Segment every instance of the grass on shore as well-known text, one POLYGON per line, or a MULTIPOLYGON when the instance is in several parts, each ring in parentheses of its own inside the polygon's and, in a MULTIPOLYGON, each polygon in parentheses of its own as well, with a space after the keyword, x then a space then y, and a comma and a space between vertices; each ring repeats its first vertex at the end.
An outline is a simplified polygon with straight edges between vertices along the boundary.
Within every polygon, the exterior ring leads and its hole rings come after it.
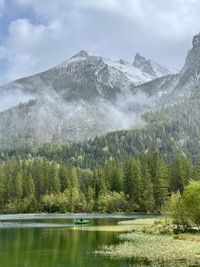
POLYGON ((103 226, 88 226, 80 227, 76 227, 77 230, 91 231, 106 232, 120 232, 118 233, 127 232, 132 232, 134 230, 134 226, 130 225, 112 225, 106 226, 107 225, 103 226))
POLYGON ((154 219, 138 219, 131 221, 127 221, 119 222, 119 225, 126 225, 133 226, 133 232, 119 235, 119 239, 122 241, 118 245, 101 248, 103 250, 96 252, 102 255, 107 256, 114 259, 136 259, 142 262, 147 262, 151 265, 156 266, 182 266, 195 265, 200 264, 200 234, 185 234, 173 235, 169 222, 165 219, 159 221, 159 219, 154 219))
POLYGON ((120 259, 125 258, 132 259, 136 258, 138 260, 144 261, 154 265, 160 266, 160 264, 164 264, 168 266, 182 266, 186 264, 189 265, 193 265, 200 264, 200 242, 196 242, 188 240, 187 241, 174 239, 173 236, 159 235, 155 235, 142 233, 138 233, 137 232, 120 235, 120 239, 125 242, 115 246, 105 247, 99 252, 101 255, 108 256, 114 259, 120 259))
POLYGON ((121 221, 118 222, 118 225, 152 225, 156 223, 161 221, 161 218, 159 217, 157 218, 144 218, 131 220, 121 221))

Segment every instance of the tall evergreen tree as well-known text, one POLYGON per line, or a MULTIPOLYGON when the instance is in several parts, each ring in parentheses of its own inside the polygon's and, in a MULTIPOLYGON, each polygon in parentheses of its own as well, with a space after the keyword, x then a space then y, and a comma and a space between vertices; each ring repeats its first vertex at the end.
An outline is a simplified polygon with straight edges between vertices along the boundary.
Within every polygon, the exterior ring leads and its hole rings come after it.
POLYGON ((123 171, 120 165, 119 161, 115 160, 110 160, 106 165, 104 169, 105 177, 106 175, 106 180, 108 180, 107 187, 112 191, 121 192, 123 189, 123 171))
POLYGON ((67 187, 67 182, 68 184, 67 178, 68 174, 67 173, 67 168, 63 165, 65 164, 61 164, 59 170, 60 187, 60 191, 63 192, 64 192, 67 187))
POLYGON ((146 162, 142 162, 141 165, 141 195, 140 206, 140 210, 143 211, 152 212, 154 209, 155 204, 153 190, 153 185, 149 169, 148 170, 148 166, 146 162))
POLYGON ((57 163, 53 162, 52 162, 50 167, 49 178, 49 186, 48 184, 49 189, 49 193, 53 193, 58 194, 60 192, 60 188, 61 184, 60 186, 59 171, 59 165, 57 163))
POLYGON ((13 187, 14 185, 15 196, 16 200, 21 200, 23 193, 23 177, 21 172, 19 171, 18 171, 14 180, 14 184, 13 187))
POLYGON ((156 162, 155 171, 156 169, 155 177, 153 177, 153 185, 154 193, 155 205, 157 210, 160 210, 162 206, 166 200, 169 194, 169 186, 168 173, 168 169, 165 160, 159 155, 157 155, 156 158, 156 162))
POLYGON ((187 158, 181 154, 177 154, 170 167, 170 190, 173 192, 175 192, 180 191, 182 194, 184 187, 189 180, 191 171, 191 164, 187 158))
POLYGON ((141 196, 141 175, 140 162, 137 160, 130 158, 128 159, 127 160, 125 165, 124 176, 124 190, 129 199, 132 204, 137 206, 137 208, 140 204, 141 196))

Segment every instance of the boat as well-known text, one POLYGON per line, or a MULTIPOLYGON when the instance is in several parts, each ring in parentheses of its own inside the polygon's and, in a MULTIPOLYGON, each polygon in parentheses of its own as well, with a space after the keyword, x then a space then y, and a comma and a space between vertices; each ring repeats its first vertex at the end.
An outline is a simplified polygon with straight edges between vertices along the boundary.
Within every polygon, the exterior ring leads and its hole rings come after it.
POLYGON ((88 220, 76 220, 74 223, 74 224, 79 225, 85 225, 90 223, 90 221, 88 220))

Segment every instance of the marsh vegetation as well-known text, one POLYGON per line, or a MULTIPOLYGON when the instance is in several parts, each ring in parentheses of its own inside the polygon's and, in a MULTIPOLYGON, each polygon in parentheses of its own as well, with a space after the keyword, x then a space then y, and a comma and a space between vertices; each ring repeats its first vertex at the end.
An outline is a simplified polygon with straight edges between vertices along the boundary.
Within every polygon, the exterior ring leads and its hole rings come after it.
POLYGON ((102 250, 97 252, 98 253, 116 259, 136 259, 154 266, 163 264, 167 266, 183 266, 200 265, 200 181, 190 180, 186 186, 184 187, 182 192, 178 191, 170 195, 162 208, 162 213, 166 216, 154 218, 142 218, 134 220, 129 220, 118 222, 118 225, 123 226, 132 227, 131 233, 128 233, 119 235, 120 243, 114 246, 103 247, 102 250))

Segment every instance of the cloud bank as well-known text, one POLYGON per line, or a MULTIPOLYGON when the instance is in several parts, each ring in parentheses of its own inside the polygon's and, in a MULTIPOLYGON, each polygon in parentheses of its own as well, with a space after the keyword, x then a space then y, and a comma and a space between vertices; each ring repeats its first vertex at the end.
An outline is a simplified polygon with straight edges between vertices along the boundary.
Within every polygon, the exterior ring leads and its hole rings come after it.
POLYGON ((10 81, 17 78, 39 72, 60 63, 81 49, 87 50, 92 54, 100 55, 116 59, 122 58, 132 62, 135 53, 139 52, 150 58, 163 64, 176 68, 182 65, 186 54, 191 45, 192 36, 200 31, 199 22, 200 6, 200 2, 196 0, 156 0, 152 1, 146 0, 101 0, 97 1, 89 0, 59 0, 55 1, 51 0, 13 0, 9 7, 3 0, 0 0, 0 17, 2 13, 3 27, 7 27, 0 43, 0 82, 5 81, 10 81), (3 6, 5 10, 12 10, 13 16, 11 15, 9 20, 3 16, 3 6))
POLYGON ((19 90, 14 91, 16 92, 6 92, 0 93, 0 112, 1 112, 8 109, 16 106, 20 104, 21 103, 26 103, 30 100, 34 98, 27 94, 26 94, 19 90))

